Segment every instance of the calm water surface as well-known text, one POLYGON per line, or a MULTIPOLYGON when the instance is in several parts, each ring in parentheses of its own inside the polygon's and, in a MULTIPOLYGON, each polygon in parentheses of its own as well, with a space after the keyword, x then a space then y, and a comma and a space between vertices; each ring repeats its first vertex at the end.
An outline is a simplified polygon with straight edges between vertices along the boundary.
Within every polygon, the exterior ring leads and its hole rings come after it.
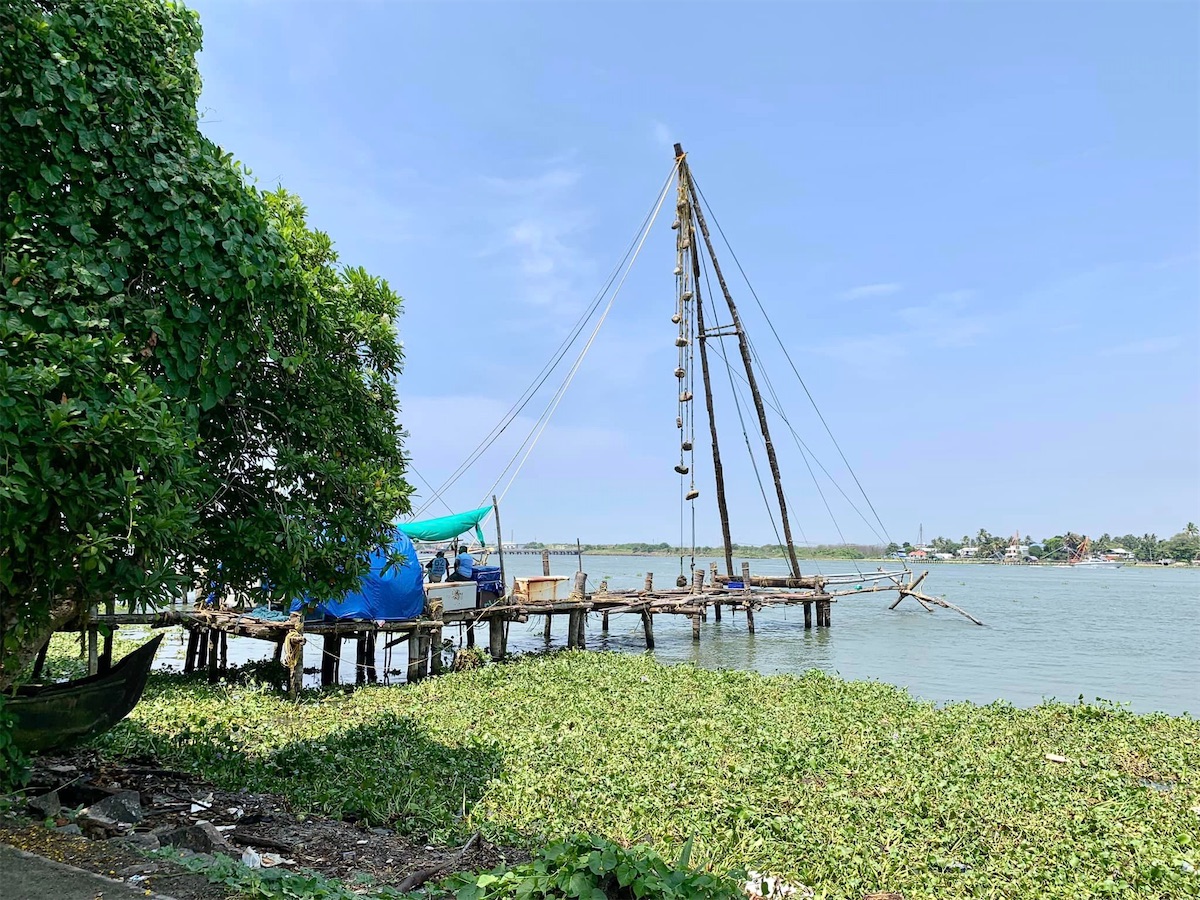
MULTIPOLYGON (((1160 568, 1083 569, 935 564, 922 588, 965 608, 987 625, 979 628, 952 611, 939 609, 931 615, 910 599, 889 612, 895 594, 880 593, 843 598, 832 607, 832 628, 804 631, 802 607, 757 611, 755 636, 747 634, 744 616, 726 613, 721 624, 710 615, 699 644, 692 643, 690 622, 685 616, 655 616, 656 657, 665 662, 754 670, 768 674, 801 672, 813 667, 848 678, 878 680, 903 686, 919 697, 938 702, 967 700, 982 704, 1002 699, 1024 707, 1051 698, 1067 701, 1104 699, 1127 704, 1135 711, 1200 714, 1200 569, 1160 568)), ((590 586, 606 578, 611 589, 640 587, 648 569, 659 586, 672 586, 680 565, 668 558, 583 556, 590 586)), ((588 648, 644 653, 644 640, 637 616, 612 616, 608 636, 601 634, 598 615, 591 616, 588 631, 588 648)), ((545 649, 543 617, 533 616, 528 623, 510 625, 509 651, 545 649)), ((271 645, 250 639, 230 639, 230 662, 269 657, 271 645)), ((541 575, 541 556, 506 557, 507 576, 541 575)), ((159 653, 159 665, 182 665, 182 639, 173 635, 159 653)), ((802 562, 803 572, 841 573, 855 571, 852 562, 802 562)), ((752 560, 752 571, 761 574, 786 574, 784 560, 752 560)), ((576 558, 556 556, 551 559, 554 574, 573 575, 576 558)), ((353 680, 353 642, 344 643, 342 680, 353 680)), ((566 616, 556 617, 552 647, 566 644, 566 616)), ((320 642, 310 638, 307 665, 317 663, 320 642)), ((403 668, 405 650, 401 645, 393 657, 393 668, 403 668)), ((458 638, 458 629, 447 629, 446 636, 458 638)), ((878 564, 858 564, 868 573, 878 564)), ((486 647, 485 626, 477 634, 486 647)))

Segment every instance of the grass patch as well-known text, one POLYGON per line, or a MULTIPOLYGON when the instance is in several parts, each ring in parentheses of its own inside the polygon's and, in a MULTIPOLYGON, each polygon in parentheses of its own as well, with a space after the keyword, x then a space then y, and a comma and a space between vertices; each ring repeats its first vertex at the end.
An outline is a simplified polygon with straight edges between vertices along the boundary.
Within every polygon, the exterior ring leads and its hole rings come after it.
POLYGON ((131 717, 97 742, 112 757, 152 754, 168 765, 200 772, 225 787, 279 792, 303 809, 385 823, 439 840, 459 840, 478 827, 494 840, 535 842, 585 831, 625 843, 645 841, 671 858, 693 836, 691 861, 714 870, 766 869, 839 897, 892 889, 914 897, 1200 896, 1200 818, 1200 720, 1137 714, 1112 706, 1048 704, 1025 710, 1006 704, 933 706, 889 685, 844 681, 815 671, 796 678, 661 665, 646 657, 569 652, 470 671, 408 687, 311 692, 296 706, 266 689, 208 684, 158 676, 131 717))

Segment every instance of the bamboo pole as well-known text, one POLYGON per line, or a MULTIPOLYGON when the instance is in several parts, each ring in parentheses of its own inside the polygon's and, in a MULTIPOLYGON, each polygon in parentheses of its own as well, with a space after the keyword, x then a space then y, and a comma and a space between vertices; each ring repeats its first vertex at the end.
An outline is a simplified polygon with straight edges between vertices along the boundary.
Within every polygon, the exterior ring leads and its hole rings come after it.
MULTIPOLYGON (((693 287, 699 350, 706 409, 708 418, 712 450, 716 494, 723 541, 723 545, 727 574, 732 577, 733 569, 732 544, 723 467, 720 454, 711 383, 703 314, 703 300, 700 287, 700 264, 692 215, 680 216, 680 235, 678 239, 681 243, 685 238, 683 233, 685 220, 687 232, 686 239, 690 245, 693 277, 693 287)), ((679 171, 679 192, 681 201, 688 201, 690 196, 689 171, 681 159, 679 171)), ((676 144, 677 156, 682 156, 680 147, 676 144)), ((718 605, 717 620, 721 619, 718 605)))
MULTIPOLYGON (((730 312, 747 376, 747 381, 756 410, 776 491, 789 560, 794 578, 801 576, 792 536, 777 458, 771 437, 764 405, 755 375, 747 337, 736 306, 722 273, 704 215, 697 190, 690 177, 690 170, 684 158, 680 160, 680 172, 686 172, 694 211, 720 286, 730 312)), ((683 157, 682 148, 676 144, 676 156, 683 157)))

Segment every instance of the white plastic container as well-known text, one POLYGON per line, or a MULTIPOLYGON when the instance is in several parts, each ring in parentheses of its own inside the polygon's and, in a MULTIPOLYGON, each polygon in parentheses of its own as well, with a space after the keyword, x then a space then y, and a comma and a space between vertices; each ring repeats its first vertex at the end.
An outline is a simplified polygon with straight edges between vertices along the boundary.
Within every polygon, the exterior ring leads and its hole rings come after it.
POLYGON ((477 587, 475 581, 467 582, 451 582, 429 583, 425 584, 426 597, 430 600, 441 600, 443 612, 447 612, 476 609, 476 593, 477 587))

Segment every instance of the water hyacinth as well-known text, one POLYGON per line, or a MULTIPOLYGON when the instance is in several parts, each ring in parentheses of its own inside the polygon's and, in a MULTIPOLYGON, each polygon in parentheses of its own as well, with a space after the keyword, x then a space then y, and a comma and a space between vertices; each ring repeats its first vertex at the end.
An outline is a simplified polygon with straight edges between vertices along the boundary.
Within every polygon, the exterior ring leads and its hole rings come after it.
POLYGON ((302 809, 363 819, 439 840, 460 840, 478 828, 493 840, 531 844, 578 833, 604 835, 624 844, 646 842, 670 858, 690 836, 692 863, 718 872, 759 870, 789 885, 811 887, 817 896, 855 896, 893 890, 915 897, 1199 896, 1200 722, 1190 717, 1134 714, 1115 706, 1049 703, 1025 710, 1007 704, 934 706, 886 684, 846 681, 814 671, 798 678, 660 665, 649 658, 576 651, 463 672, 412 686, 310 692, 295 706, 268 689, 209 685, 159 676, 131 718, 98 742, 114 758, 152 754, 168 766, 191 769, 226 787, 280 792, 302 809))

